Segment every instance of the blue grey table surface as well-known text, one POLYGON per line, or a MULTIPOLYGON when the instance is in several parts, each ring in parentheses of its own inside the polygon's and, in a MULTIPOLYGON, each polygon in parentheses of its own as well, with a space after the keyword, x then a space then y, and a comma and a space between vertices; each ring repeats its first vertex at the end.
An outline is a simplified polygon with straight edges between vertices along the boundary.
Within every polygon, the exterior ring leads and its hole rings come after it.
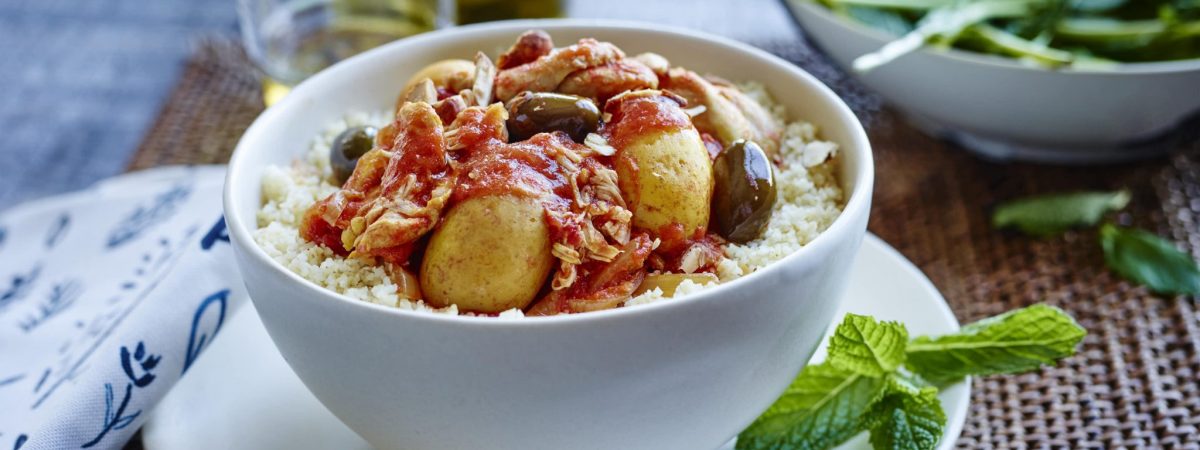
MULTIPOLYGON (((24 201, 83 188, 99 180, 121 173, 176 82, 197 40, 212 35, 238 36, 235 0, 0 0, 0 212, 24 201)), ((750 42, 776 41, 798 37, 798 32, 781 4, 775 0, 597 0, 568 2, 567 14, 573 17, 632 19, 649 21, 703 30, 750 42)))

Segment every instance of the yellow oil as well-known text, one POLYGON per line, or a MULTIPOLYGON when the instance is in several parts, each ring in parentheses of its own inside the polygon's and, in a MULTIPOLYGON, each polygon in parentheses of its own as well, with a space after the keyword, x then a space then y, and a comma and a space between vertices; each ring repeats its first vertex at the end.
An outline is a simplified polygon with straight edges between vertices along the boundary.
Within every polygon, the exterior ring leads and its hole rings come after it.
POLYGON ((545 18, 562 17, 564 13, 563 0, 456 0, 456 23, 461 24, 467 24, 499 20, 514 19, 545 18))
POLYGON ((269 107, 283 99, 291 91, 291 86, 286 85, 279 82, 268 76, 262 77, 262 92, 263 102, 265 106, 269 107))

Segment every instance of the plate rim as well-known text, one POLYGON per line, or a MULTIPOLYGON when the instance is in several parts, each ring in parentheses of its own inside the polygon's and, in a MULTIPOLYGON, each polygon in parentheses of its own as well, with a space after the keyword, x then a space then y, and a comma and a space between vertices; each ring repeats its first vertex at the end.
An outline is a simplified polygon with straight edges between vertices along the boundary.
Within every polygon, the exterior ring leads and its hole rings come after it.
MULTIPOLYGON (((950 306, 948 302, 935 285, 917 266, 894 247, 873 233, 868 231, 863 242, 864 249, 869 243, 875 246, 898 267, 902 267, 908 276, 914 277, 923 290, 927 291, 937 303, 937 308, 941 316, 939 319, 948 322, 955 331, 961 329, 961 325, 950 306)), ((970 412, 970 405, 974 381, 974 377, 969 376, 951 386, 955 388, 961 388, 964 392, 953 405, 943 404, 943 409, 947 411, 947 423, 941 440, 938 445, 938 450, 950 450, 954 448, 956 442, 961 435, 970 412), (958 415, 951 416, 948 411, 962 411, 958 415)), ((945 389, 940 389, 938 393, 945 392, 945 389)))

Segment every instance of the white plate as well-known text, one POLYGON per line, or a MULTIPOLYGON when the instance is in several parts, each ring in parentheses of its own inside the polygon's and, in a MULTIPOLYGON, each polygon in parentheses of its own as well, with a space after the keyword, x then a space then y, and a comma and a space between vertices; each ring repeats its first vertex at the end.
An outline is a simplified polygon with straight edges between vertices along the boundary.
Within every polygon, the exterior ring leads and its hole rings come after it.
MULTIPOLYGON (((211 346, 152 413, 144 426, 142 435, 145 447, 152 450, 229 449, 370 449, 368 445, 324 408, 293 373, 273 345, 251 304, 247 304, 227 322, 211 346)), ((905 324, 912 335, 948 333, 958 329, 958 323, 942 297, 925 276, 901 255, 877 237, 867 235, 854 266, 839 318, 846 312, 868 314, 883 320, 898 320, 905 324)), ((940 395, 949 422, 939 448, 950 449, 960 433, 966 417, 970 390, 970 380, 943 390, 940 395)), ((839 447, 843 449, 871 448, 863 435, 839 447)), ((824 359, 823 345, 813 359, 824 359)))

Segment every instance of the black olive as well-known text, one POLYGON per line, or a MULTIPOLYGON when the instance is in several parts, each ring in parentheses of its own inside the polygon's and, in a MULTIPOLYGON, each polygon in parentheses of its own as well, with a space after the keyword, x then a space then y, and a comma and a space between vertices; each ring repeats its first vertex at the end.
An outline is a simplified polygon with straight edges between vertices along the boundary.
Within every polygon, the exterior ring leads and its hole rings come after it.
POLYGON ((588 134, 597 130, 600 123, 600 111, 591 99, 572 95, 542 92, 525 92, 513 98, 508 104, 509 116, 507 128, 512 142, 525 140, 541 132, 563 131, 575 142, 582 143, 588 134))
POLYGON ((338 185, 344 184, 349 178, 353 172, 360 157, 372 149, 377 131, 375 127, 368 126, 350 127, 340 133, 335 139, 330 150, 330 162, 333 173, 338 185))
POLYGON ((727 147, 716 158, 713 165, 714 177, 713 210, 714 222, 720 235, 732 242, 745 243, 759 237, 768 223, 777 196, 772 162, 761 147, 752 141, 738 140, 727 147))

